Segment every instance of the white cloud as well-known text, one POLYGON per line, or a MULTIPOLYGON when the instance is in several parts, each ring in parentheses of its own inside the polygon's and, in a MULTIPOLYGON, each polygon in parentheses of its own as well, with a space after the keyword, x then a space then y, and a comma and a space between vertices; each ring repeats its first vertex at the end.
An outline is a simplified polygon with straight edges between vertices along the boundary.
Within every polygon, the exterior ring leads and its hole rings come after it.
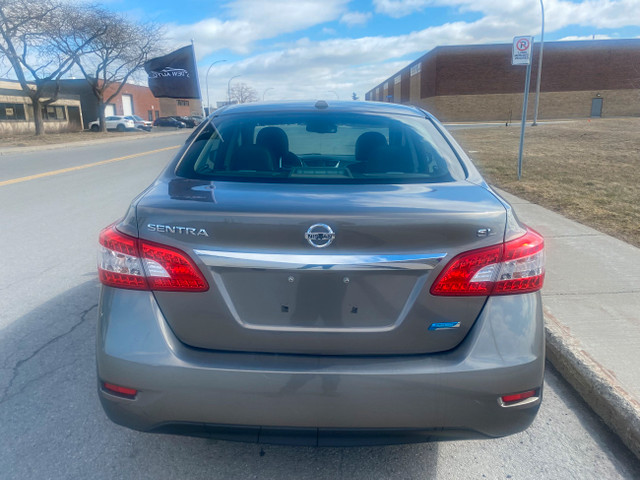
POLYGON ((344 10, 349 0, 298 0, 294 1, 288 0, 237 0, 232 3, 228 4, 227 8, 233 17, 245 20, 254 26, 266 31, 281 33, 302 30, 312 26, 336 19, 344 10))
MULTIPOLYGON (((260 99, 265 89, 269 89, 268 99, 334 98, 334 91, 343 99, 349 98, 354 91, 361 97, 370 89, 427 51, 439 45, 494 43, 509 43, 515 35, 532 34, 537 36, 540 28, 539 3, 535 0, 515 0, 508 2, 492 0, 374 0, 375 9, 395 8, 394 12, 404 12, 435 5, 454 7, 461 11, 472 11, 481 14, 477 20, 451 22, 399 35, 387 36, 383 34, 357 38, 328 38, 316 41, 305 38, 292 42, 267 45, 262 41, 260 51, 239 61, 220 64, 212 72, 209 81, 211 99, 225 99, 228 79, 235 75, 243 75, 235 81, 242 81, 257 88, 260 99)), ((202 41, 210 41, 208 49, 232 48, 238 51, 250 52, 253 44, 261 39, 276 37, 280 33, 304 29, 309 22, 321 26, 324 35, 338 35, 335 24, 325 25, 321 23, 340 21, 347 23, 346 1, 323 2, 329 12, 325 15, 316 2, 300 1, 301 9, 291 15, 287 21, 272 20, 275 15, 264 12, 274 10, 273 5, 262 8, 257 1, 236 1, 229 10, 235 17, 231 20, 206 19, 202 22, 219 22, 209 31, 194 35, 199 49, 202 41), (245 22, 247 27, 232 31, 232 26, 245 22), (255 12, 241 13, 241 7, 247 9, 256 8, 255 12), (262 14, 270 21, 257 21, 262 14)), ((552 32, 572 24, 577 24, 598 29, 640 24, 640 0, 591 0, 578 4, 563 0, 545 0, 546 32, 552 32)), ((201 72, 203 78, 206 69, 205 65, 201 72)))
MULTIPOLYGON (((374 36, 358 38, 338 38, 315 42, 308 39, 301 39, 280 49, 255 55, 234 63, 220 64, 210 76, 210 86, 217 84, 217 89, 211 88, 211 98, 225 98, 227 80, 232 76, 240 74, 241 80, 258 89, 274 88, 269 93, 269 99, 310 99, 322 97, 329 98, 334 96, 325 92, 337 91, 341 99, 347 98, 354 91, 363 98, 365 92, 408 64, 410 60, 402 60, 408 56, 416 57, 440 44, 485 43, 504 37, 503 26, 498 26, 490 30, 483 26, 457 22, 396 36, 374 36)), ((206 72, 202 69, 201 76, 206 72)))
POLYGON ((350 27, 358 25, 362 25, 366 24, 368 20, 372 17, 372 12, 358 12, 354 11, 350 12, 344 14, 340 20, 340 22, 345 24, 350 27))
POLYGON ((431 0, 373 0, 376 12, 385 14, 394 18, 399 18, 421 10, 433 3, 431 0))
POLYGON ((167 25, 169 40, 176 45, 194 40, 198 46, 198 54, 202 56, 217 50, 228 49, 241 54, 249 53, 256 41, 278 37, 283 34, 299 31, 340 18, 349 0, 298 0, 294 2, 286 0, 272 0, 268 2, 260 0, 237 0, 226 5, 224 10, 231 16, 231 20, 222 20, 218 18, 208 18, 194 24, 186 25, 167 25))
MULTIPOLYGON (((544 0, 546 25, 551 29, 569 25, 592 26, 599 28, 617 28, 630 25, 638 25, 640 21, 640 0, 588 0, 578 3, 565 0, 544 0)), ((488 18, 504 21, 507 17, 511 17, 518 22, 523 22, 526 17, 533 18, 539 22, 540 9, 539 2, 534 0, 511 0, 507 1, 485 0, 373 0, 375 11, 395 18, 400 18, 428 7, 439 6, 451 7, 463 12, 476 12, 484 14, 488 18)))

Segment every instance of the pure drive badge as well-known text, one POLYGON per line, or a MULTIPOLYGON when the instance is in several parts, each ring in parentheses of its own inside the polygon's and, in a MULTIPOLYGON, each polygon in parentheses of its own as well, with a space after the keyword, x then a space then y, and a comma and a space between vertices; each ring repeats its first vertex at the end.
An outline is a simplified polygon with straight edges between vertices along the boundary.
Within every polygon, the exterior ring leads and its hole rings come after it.
POLYGON ((168 225, 152 224, 147 225, 148 230, 161 233, 168 233, 185 235, 200 236, 204 236, 209 237, 208 232, 203 228, 198 228, 179 226, 168 225))

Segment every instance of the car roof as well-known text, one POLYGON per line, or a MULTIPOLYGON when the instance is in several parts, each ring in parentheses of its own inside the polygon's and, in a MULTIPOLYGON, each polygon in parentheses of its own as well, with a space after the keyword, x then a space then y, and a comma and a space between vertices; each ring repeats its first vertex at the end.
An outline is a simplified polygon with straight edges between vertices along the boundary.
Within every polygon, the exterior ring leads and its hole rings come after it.
POLYGON ((226 106, 214 112, 214 116, 230 114, 246 114, 276 112, 308 112, 320 110, 326 112, 353 113, 398 114, 424 117, 424 112, 418 108, 408 105, 403 105, 390 103, 369 101, 341 101, 311 100, 309 101, 271 102, 258 102, 232 105, 226 106))

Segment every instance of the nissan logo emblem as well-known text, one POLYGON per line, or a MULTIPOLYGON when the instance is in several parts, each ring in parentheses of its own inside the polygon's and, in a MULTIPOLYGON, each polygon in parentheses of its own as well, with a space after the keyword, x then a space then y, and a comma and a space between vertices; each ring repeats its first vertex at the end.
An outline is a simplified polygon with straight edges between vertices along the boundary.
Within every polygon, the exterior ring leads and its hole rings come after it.
POLYGON ((310 245, 317 248, 323 248, 328 246, 332 243, 335 238, 335 234, 331 228, 327 224, 315 224, 310 227, 305 234, 305 237, 310 245))

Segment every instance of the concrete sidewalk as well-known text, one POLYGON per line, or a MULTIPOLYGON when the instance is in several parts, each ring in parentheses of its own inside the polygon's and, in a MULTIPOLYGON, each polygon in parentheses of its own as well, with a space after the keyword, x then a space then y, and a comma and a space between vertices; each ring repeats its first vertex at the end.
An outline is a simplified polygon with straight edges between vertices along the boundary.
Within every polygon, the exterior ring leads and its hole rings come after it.
POLYGON ((545 236, 547 260, 545 285, 542 292, 547 336, 547 357, 558 370, 602 419, 614 430, 635 455, 640 459, 640 315, 640 249, 561 216, 551 211, 497 189, 512 205, 521 220, 545 236))

